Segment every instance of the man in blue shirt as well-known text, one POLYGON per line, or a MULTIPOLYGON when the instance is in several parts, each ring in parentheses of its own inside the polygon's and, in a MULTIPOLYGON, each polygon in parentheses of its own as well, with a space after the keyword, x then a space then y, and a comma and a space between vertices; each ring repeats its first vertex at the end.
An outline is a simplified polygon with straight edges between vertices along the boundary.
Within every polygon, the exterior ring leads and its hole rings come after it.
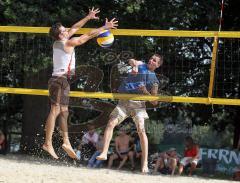
MULTIPOLYGON (((107 154, 114 127, 119 124, 123 121, 128 117, 132 117, 135 123, 137 128, 141 146, 142 150, 142 163, 141 170, 144 174, 148 172, 148 164, 147 160, 148 154, 148 141, 145 130, 144 124, 144 120, 148 119, 148 115, 146 111, 145 101, 120 100, 118 104, 115 108, 110 115, 110 119, 104 133, 104 144, 102 153, 96 158, 99 160, 107 160, 107 154)), ((133 59, 129 59, 129 63, 133 70, 128 74, 128 76, 121 84, 118 90, 119 93, 141 94, 152 95, 157 95, 159 82, 154 71, 157 68, 161 66, 163 62, 163 57, 155 53, 149 60, 147 65, 144 62, 133 59)), ((157 105, 158 101, 151 101, 152 105, 157 105)))

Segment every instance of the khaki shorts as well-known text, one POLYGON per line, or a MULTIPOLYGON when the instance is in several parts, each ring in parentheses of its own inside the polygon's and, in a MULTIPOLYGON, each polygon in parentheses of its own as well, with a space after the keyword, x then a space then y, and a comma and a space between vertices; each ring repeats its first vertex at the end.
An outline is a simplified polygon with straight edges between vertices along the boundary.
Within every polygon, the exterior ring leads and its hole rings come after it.
POLYGON ((118 104, 115 108, 110 115, 110 118, 117 118, 119 124, 126 119, 126 118, 131 116, 132 117, 134 122, 135 122, 136 126, 141 125, 141 126, 145 124, 137 124, 139 123, 139 119, 148 119, 149 117, 146 111, 145 102, 143 101, 126 101, 120 100, 118 104))
POLYGON ((68 105, 69 103, 69 98, 70 86, 67 79, 68 78, 62 77, 53 76, 49 79, 48 84, 49 92, 49 96, 51 104, 62 105, 68 105))

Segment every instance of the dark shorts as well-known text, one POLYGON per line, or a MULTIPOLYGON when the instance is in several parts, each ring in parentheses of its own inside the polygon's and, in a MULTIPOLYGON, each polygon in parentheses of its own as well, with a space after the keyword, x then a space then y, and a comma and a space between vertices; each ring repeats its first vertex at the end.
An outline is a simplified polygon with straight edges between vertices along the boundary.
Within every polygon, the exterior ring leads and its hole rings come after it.
POLYGON ((119 159, 123 159, 119 156, 122 155, 128 155, 128 152, 130 151, 125 151, 127 152, 120 152, 120 153, 119 155, 116 151, 116 153, 119 159))
POLYGON ((51 104, 62 105, 68 105, 69 103, 69 98, 70 86, 67 79, 68 78, 62 77, 53 76, 49 79, 48 84, 49 92, 49 96, 51 104))

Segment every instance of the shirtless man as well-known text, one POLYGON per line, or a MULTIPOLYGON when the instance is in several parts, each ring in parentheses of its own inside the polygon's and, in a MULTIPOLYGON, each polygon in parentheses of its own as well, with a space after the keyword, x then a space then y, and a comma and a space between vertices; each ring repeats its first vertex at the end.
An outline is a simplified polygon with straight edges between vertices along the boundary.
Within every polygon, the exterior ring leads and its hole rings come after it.
POLYGON ((111 168, 114 160, 119 159, 122 161, 120 163, 118 169, 121 169, 123 165, 124 165, 128 158, 129 150, 129 146, 131 138, 128 134, 127 136, 125 129, 121 128, 119 132, 119 134, 115 139, 115 144, 116 152, 110 156, 108 164, 108 168, 111 168))

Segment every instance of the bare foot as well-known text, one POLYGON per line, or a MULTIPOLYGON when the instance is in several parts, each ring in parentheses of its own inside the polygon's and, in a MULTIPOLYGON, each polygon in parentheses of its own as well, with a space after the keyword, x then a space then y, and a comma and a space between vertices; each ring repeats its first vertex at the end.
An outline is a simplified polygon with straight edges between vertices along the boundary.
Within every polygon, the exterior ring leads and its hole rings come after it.
POLYGON ((141 172, 145 174, 148 173, 149 173, 149 171, 148 166, 143 166, 141 172))
POLYGON ((95 158, 98 160, 107 160, 107 155, 104 154, 101 154, 95 158))
POLYGON ((69 145, 65 144, 63 144, 62 147, 64 150, 68 155, 70 157, 74 159, 77 159, 77 155, 76 154, 72 148, 70 144, 69 145))
POLYGON ((50 154, 54 159, 59 159, 59 158, 56 154, 52 146, 51 145, 43 144, 42 149, 43 147, 43 151, 44 150, 50 154))

